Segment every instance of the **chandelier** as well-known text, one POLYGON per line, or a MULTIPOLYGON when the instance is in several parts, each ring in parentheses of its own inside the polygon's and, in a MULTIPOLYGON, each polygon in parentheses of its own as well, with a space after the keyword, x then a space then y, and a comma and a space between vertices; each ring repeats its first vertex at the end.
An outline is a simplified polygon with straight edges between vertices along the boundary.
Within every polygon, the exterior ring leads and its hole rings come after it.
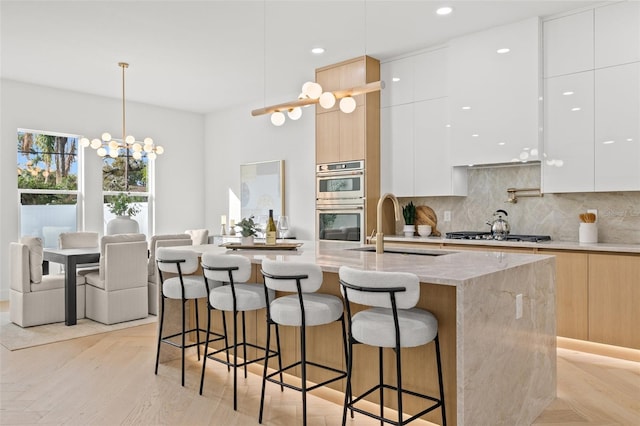
POLYGON ((85 137, 80 139, 80 145, 85 148, 91 146, 101 158, 107 156, 112 158, 116 158, 121 155, 128 157, 132 157, 136 160, 140 160, 144 156, 152 160, 165 151, 161 145, 155 145, 153 141, 150 137, 146 137, 142 142, 138 141, 131 135, 126 135, 125 100, 125 70, 130 64, 123 62, 119 62, 118 65, 122 70, 122 139, 113 139, 110 133, 104 132, 100 138, 95 138, 91 140, 85 137))

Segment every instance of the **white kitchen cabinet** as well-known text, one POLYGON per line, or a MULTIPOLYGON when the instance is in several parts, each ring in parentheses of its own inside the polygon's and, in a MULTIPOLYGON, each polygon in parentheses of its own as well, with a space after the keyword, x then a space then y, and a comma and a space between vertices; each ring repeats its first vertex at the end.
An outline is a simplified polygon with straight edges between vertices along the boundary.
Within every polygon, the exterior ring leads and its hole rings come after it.
POLYGON ((414 192, 413 179, 413 161, 414 157, 413 126, 414 121, 413 114, 413 103, 402 104, 381 109, 380 170, 381 174, 380 189, 381 194, 389 192, 397 196, 413 196, 414 192))
POLYGON ((380 70, 381 80, 385 83, 385 87, 381 92, 381 108, 391 106, 405 104, 413 101, 414 80, 413 57, 407 57, 383 63, 380 66, 380 70))
POLYGON ((414 81, 414 100, 415 102, 446 97, 448 95, 447 78, 447 47, 435 50, 418 54, 413 57, 414 81))
POLYGON ((453 40, 449 44, 448 60, 449 74, 452 161, 454 165, 491 164, 525 160, 538 160, 540 140, 539 126, 540 94, 539 53, 539 22, 536 17, 516 23, 498 27, 453 40), (506 53, 498 53, 498 49, 511 49, 506 53))
POLYGON ((467 167, 451 167, 449 146, 448 107, 448 101, 446 97, 432 100, 418 102, 414 103, 414 161, 413 170, 414 196, 466 195, 467 189, 467 167))
POLYGON ((389 192, 402 197, 425 196, 466 195, 467 183, 466 167, 452 167, 449 160, 447 105, 447 98, 424 101, 389 107, 381 109, 381 193, 389 192))
POLYGON ((595 191, 640 190, 640 61, 630 64, 599 69, 595 71, 595 191))
POLYGON ((593 145, 594 135, 593 123, 594 111, 594 71, 585 72, 545 79, 545 116, 544 120, 545 136, 544 154, 545 158, 542 164, 543 192, 586 192, 593 191, 594 185, 594 149, 593 145))
POLYGON ((640 1, 627 1, 595 8, 595 68, 600 68, 640 61, 640 1))
POLYGON ((594 12, 593 9, 547 21, 543 23, 544 44, 544 78, 590 70, 594 68, 594 12))

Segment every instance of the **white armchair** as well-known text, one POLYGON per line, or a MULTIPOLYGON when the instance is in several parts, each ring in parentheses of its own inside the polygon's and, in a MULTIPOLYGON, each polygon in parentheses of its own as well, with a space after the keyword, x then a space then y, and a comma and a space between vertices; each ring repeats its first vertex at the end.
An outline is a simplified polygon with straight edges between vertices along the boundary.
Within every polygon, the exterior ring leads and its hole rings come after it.
POLYGON ((148 288, 149 314, 157 315, 160 297, 159 288, 160 281, 156 261, 156 250, 160 247, 177 246, 192 245, 192 240, 190 236, 186 234, 172 234, 156 235, 152 236, 149 245, 148 272, 148 288))
MULTIPOLYGON (((14 242, 10 243, 11 275, 10 302, 10 321, 22 327, 26 327, 65 321, 65 274, 43 275, 43 248, 42 239, 35 237, 23 237, 19 243, 14 242)), ((83 277, 77 277, 77 318, 85 318, 85 281, 83 277)))
POLYGON ((148 316, 147 259, 147 243, 143 234, 122 234, 101 237, 101 252, 99 272, 91 272, 85 275, 87 283, 86 290, 86 317, 105 324, 111 324, 143 318, 148 316))

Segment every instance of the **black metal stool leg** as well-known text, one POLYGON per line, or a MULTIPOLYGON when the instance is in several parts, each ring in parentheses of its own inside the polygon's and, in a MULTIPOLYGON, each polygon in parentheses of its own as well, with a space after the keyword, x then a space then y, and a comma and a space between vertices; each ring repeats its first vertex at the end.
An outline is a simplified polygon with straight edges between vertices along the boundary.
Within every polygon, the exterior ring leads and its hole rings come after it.
MULTIPOLYGON (((244 369, 244 377, 246 380, 247 376, 247 364, 246 362, 248 358, 247 357, 247 345, 243 344, 244 369)), ((242 311, 242 320, 243 326, 242 330, 243 338, 243 343, 247 343, 246 342, 246 328, 245 326, 246 322, 245 315, 245 311, 242 311)))
POLYGON ((307 422, 307 390, 306 367, 306 339, 305 326, 300 326, 301 352, 301 390, 302 394, 303 416, 303 426, 306 426, 307 422))
POLYGON ((155 373, 157 376, 158 371, 159 361, 160 350, 162 338, 163 326, 164 317, 165 299, 164 295, 162 295, 161 298, 161 308, 160 321, 158 333, 158 338, 157 349, 155 369, 155 373))
POLYGON ((223 324, 224 340, 224 342, 226 350, 226 355, 228 373, 230 370, 230 362, 228 338, 227 330, 226 317, 225 311, 220 310, 223 324))
MULTIPOLYGON (((266 380, 268 364, 269 357, 266 355, 264 362, 263 374, 262 383, 260 404, 259 415, 259 423, 262 423, 264 403, 265 392, 266 380)), ((266 340, 265 345, 267 351, 270 347, 270 334, 271 324, 267 321, 266 340)), ((278 342, 278 351, 279 349, 279 340, 278 342)), ((277 324, 276 329, 277 331, 277 324)))
POLYGON ((210 335, 211 319, 211 310, 212 309, 208 308, 208 313, 207 328, 205 345, 203 363, 199 393, 201 396, 203 392, 203 388, 205 373, 206 361, 207 361, 210 335))
POLYGON ((233 363, 234 387, 234 411, 237 410, 237 352, 237 314, 238 313, 234 312, 234 325, 233 323, 234 328, 233 345, 234 359, 233 363))
POLYGON ((398 425, 401 426, 404 424, 403 419, 402 389, 402 380, 401 357, 401 352, 399 344, 397 344, 395 352, 396 352, 396 360, 397 382, 397 396, 398 402, 397 400, 398 408, 398 425))
MULTIPOLYGON (((380 417, 383 418, 384 416, 384 390, 383 383, 384 385, 383 376, 383 348, 379 346, 379 373, 380 395, 380 417)), ((381 426, 384 424, 384 420, 380 420, 381 426)))
POLYGON ((181 384, 184 388, 185 378, 185 343, 186 316, 185 312, 186 308, 186 300, 182 299, 182 337, 181 335, 182 346, 181 350, 182 356, 181 365, 182 375, 181 384))
MULTIPOLYGON (((282 364, 281 349, 280 343, 279 328, 278 324, 274 324, 275 326, 276 337, 276 341, 278 361, 278 366, 280 373, 281 392, 283 392, 284 391, 283 380, 282 364)), ((268 344, 267 347, 269 347, 268 344)))
POLYGON ((195 308, 196 329, 197 352, 197 354, 198 362, 200 359, 200 344, 201 346, 200 337, 200 332, 199 319, 198 306, 197 299, 193 299, 193 301, 195 308))
POLYGON ((444 389, 442 371, 441 360, 439 338, 437 334, 434 340, 435 340, 436 357, 437 363, 438 374, 440 397, 441 402, 441 406, 442 422, 443 420, 442 426, 446 426, 446 413, 445 404, 444 389))

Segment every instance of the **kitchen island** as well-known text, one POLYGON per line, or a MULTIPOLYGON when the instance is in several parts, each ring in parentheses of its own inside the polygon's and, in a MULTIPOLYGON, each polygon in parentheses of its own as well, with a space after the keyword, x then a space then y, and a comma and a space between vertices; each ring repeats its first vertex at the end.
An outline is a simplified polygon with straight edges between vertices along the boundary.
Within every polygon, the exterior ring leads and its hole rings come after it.
MULTIPOLYGON (((254 265, 254 280, 261 282, 259 263, 266 258, 292 262, 315 262, 325 271, 322 292, 339 295, 338 268, 343 265, 369 270, 413 272, 420 278, 421 296, 418 306, 432 311, 439 322, 448 424, 530 424, 556 396, 555 260, 552 256, 529 254, 416 249, 412 254, 386 253, 379 255, 374 252, 358 251, 359 244, 312 242, 306 241, 297 251, 230 250, 212 245, 182 247, 202 253, 209 251, 240 254, 249 258, 254 265)), ((403 352, 406 387, 437 394, 437 382, 432 344, 403 352)), ((344 369, 339 324, 311 330, 308 348, 309 358, 344 369)), ((370 384, 376 375, 366 373, 376 369, 376 352, 373 348, 359 347, 354 362, 354 387, 358 390, 370 384)), ((264 313, 259 312, 248 320, 250 340, 264 342, 264 313)), ((297 332, 282 328, 282 338, 285 364, 290 361, 297 341, 297 332)), ((427 420, 440 423, 440 415, 438 410, 425 416, 427 420)), ((404 411, 415 412, 417 408, 409 398, 404 411)), ((212 319, 218 323, 220 314, 215 312, 212 319)), ((386 398, 385 403, 392 407, 393 398, 386 398)), ((336 389, 343 391, 342 384, 337 382, 336 389)), ((391 365, 392 356, 385 358, 391 365)), ((174 321, 173 328, 180 326, 174 321)))

